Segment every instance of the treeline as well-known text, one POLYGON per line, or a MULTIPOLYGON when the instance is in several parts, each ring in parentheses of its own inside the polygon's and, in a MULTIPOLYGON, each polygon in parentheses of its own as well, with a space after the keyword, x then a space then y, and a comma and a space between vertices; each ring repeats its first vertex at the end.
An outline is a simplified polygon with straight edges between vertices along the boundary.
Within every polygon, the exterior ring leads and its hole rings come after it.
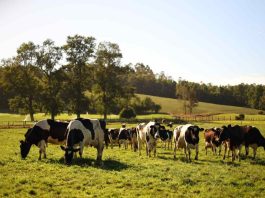
POLYGON ((240 83, 242 84, 231 86, 232 85, 220 86, 216 86, 211 84, 197 83, 185 81, 178 81, 176 89, 177 97, 181 97, 181 93, 182 87, 191 87, 195 91, 197 99, 200 101, 205 102, 228 105, 247 107, 263 110, 265 110, 265 85, 248 84, 240 83))
POLYGON ((123 108, 133 106, 137 112, 141 113, 152 112, 157 112, 161 107, 148 99, 141 100, 135 96, 135 89, 133 85, 134 80, 132 75, 134 68, 128 65, 121 65, 122 54, 117 44, 109 42, 101 42, 96 45, 95 38, 77 35, 73 36, 68 36, 66 42, 63 46, 56 46, 52 40, 48 39, 41 44, 35 44, 31 42, 21 44, 17 50, 16 56, 8 59, 2 60, 0 70, 0 107, 1 111, 9 111, 21 113, 29 113, 32 121, 34 118, 34 113, 39 112, 49 113, 52 119, 61 112, 75 113, 79 118, 81 113, 89 112, 103 114, 105 119, 109 113, 118 113, 123 108))
POLYGON ((162 107, 156 104, 149 98, 142 101, 134 95, 137 93, 165 97, 183 99, 183 113, 192 113, 192 109, 198 105, 198 101, 220 104, 249 107, 258 109, 265 110, 265 86, 253 84, 241 84, 233 86, 217 86, 210 84, 189 82, 184 80, 174 81, 171 76, 166 76, 163 72, 156 74, 149 66, 142 63, 121 65, 122 54, 118 44, 107 42, 101 42, 97 44, 95 38, 77 35, 73 36, 68 36, 64 45, 60 46, 56 46, 52 40, 48 39, 41 44, 35 44, 31 42, 21 44, 17 50, 17 54, 13 57, 8 59, 2 60, 0 67, 0 111, 9 111, 21 113, 29 113, 32 119, 35 112, 45 112, 51 114, 52 119, 58 114, 62 112, 75 113, 79 117, 81 113, 89 112, 103 114, 105 119, 111 113, 117 114, 124 108, 133 107, 136 113, 158 112, 162 107))

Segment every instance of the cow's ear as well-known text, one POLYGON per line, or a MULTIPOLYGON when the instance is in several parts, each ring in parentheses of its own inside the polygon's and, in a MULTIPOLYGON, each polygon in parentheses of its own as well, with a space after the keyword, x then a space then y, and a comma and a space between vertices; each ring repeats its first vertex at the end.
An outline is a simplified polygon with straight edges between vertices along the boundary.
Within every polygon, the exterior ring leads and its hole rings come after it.
POLYGON ((20 140, 20 143, 23 144, 25 142, 22 140, 20 140))
POLYGON ((203 128, 199 128, 199 131, 203 131, 205 129, 203 128))
POLYGON ((67 149, 65 147, 61 145, 60 148, 64 151, 67 149))
POLYGON ((228 128, 231 128, 231 124, 230 125, 229 123, 228 128))

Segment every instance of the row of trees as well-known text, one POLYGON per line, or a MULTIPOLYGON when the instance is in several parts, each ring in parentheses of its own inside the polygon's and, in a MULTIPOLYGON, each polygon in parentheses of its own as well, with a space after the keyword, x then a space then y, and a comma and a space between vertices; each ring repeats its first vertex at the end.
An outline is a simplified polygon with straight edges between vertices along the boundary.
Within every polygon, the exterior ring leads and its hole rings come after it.
POLYGON ((105 119, 109 113, 118 114, 122 108, 133 107, 136 113, 157 112, 162 108, 149 99, 142 101, 136 98, 134 92, 150 95, 183 99, 183 109, 184 113, 192 113, 193 108, 197 106, 199 101, 221 104, 250 107, 265 110, 265 85, 248 84, 241 84, 233 86, 217 86, 209 84, 189 82, 184 80, 173 81, 171 77, 167 76, 162 72, 158 74, 154 73, 150 67, 141 63, 121 65, 122 54, 117 44, 108 42, 103 42, 96 44, 95 38, 76 35, 74 36, 68 36, 66 42, 63 46, 56 46, 52 40, 48 39, 44 41, 41 45, 37 45, 31 42, 23 43, 17 50, 16 56, 2 61, 0 68, 0 110, 12 111, 22 113, 29 113, 33 121, 34 112, 45 112, 50 113, 52 120, 59 113, 65 111, 71 113, 75 113, 79 118, 81 113, 88 112, 103 114, 105 119))
POLYGON ((32 121, 34 118, 34 112, 43 112, 50 113, 52 119, 61 112, 66 111, 70 113, 75 113, 79 118, 81 113, 89 111, 103 114, 105 119, 109 113, 117 113, 124 107, 129 106, 134 95, 134 89, 130 82, 131 70, 130 66, 122 66, 120 62, 122 54, 117 44, 108 42, 102 42, 96 45, 95 38, 77 35, 73 36, 68 36, 66 42, 63 46, 56 46, 52 40, 48 39, 44 41, 41 45, 37 45, 32 42, 24 43, 17 49, 17 56, 3 61, 0 68, 0 87, 1 107, 15 112, 24 113, 29 113, 32 121))

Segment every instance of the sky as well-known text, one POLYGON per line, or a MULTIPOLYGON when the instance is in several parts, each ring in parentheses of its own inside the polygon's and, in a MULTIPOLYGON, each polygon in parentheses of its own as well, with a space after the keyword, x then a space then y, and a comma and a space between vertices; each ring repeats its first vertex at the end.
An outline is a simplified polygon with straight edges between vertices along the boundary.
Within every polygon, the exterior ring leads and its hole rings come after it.
POLYGON ((108 41, 118 44, 123 55, 122 62, 124 64, 140 62, 150 66, 155 73, 162 72, 176 80, 180 78, 188 81, 210 83, 217 85, 233 85, 241 83, 253 83, 265 85, 265 0, 149 0, 44 0, 0 0, 0 59, 9 58, 16 55, 16 49, 24 42, 32 41, 36 44, 40 44, 45 40, 49 38, 55 41, 56 45, 63 45, 66 41, 67 36, 76 34, 95 37, 97 42, 108 41))

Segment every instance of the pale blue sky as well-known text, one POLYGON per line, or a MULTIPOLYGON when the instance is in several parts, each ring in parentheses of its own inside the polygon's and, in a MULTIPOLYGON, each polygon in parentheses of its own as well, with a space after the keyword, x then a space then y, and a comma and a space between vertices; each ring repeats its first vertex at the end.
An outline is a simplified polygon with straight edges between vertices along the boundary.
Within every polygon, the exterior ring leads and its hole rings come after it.
POLYGON ((237 84, 241 82, 250 83, 265 84, 265 1, 261 0, 161 0, 115 0, 109 1, 105 0, 31 0, 0 0, 0 59, 13 56, 21 43, 29 41, 39 44, 46 39, 50 38, 55 41, 57 45, 62 45, 68 35, 80 34, 87 36, 94 36, 99 41, 110 41, 119 44, 123 55, 123 63, 133 63, 141 62, 148 65, 156 72, 164 71, 168 75, 177 80, 179 77, 191 81, 218 84, 237 84))

